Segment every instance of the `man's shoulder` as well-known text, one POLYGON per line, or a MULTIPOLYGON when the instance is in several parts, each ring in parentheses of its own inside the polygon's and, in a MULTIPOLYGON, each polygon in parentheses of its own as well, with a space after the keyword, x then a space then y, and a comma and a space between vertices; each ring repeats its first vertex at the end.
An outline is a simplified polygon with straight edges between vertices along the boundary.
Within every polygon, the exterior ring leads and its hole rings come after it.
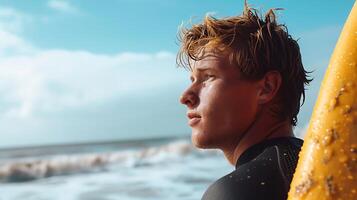
POLYGON ((249 199, 257 199, 255 200, 263 199, 267 200, 272 199, 276 200, 281 199, 285 199, 288 191, 291 178, 295 168, 297 159, 297 155, 299 151, 299 147, 295 148, 288 145, 274 145, 267 148, 255 158, 239 167, 231 173, 224 176, 211 185, 207 190, 203 196, 202 200, 231 200, 238 199, 242 200, 249 199))

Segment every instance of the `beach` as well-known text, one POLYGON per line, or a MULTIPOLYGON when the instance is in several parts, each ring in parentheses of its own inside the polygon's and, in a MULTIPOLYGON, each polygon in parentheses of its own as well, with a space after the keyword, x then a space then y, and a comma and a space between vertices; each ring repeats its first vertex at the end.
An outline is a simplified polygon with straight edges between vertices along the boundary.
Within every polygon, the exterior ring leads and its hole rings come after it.
POLYGON ((168 199, 173 200, 184 199, 189 200, 200 199, 206 188, 217 179, 233 170, 233 166, 229 165, 221 152, 214 150, 199 150, 193 147, 189 138, 166 138, 162 139, 156 139, 120 142, 81 144, 25 148, 0 150, 0 200, 15 200, 19 199, 38 200, 80 200, 84 199, 109 200, 113 199, 128 200, 136 200, 151 199, 155 200, 168 199))

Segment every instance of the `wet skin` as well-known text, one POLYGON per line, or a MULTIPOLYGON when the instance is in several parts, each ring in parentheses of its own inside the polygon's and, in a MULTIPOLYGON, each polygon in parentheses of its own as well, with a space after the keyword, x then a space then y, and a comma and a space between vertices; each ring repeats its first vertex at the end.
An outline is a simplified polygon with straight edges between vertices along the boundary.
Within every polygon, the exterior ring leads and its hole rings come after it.
POLYGON ((192 128, 192 141, 195 146, 202 148, 216 148, 225 149, 236 145, 242 137, 245 132, 250 126, 258 111, 259 103, 258 93, 259 91, 258 82, 240 79, 240 73, 238 67, 232 65, 227 62, 227 58, 223 55, 218 55, 210 54, 203 59, 198 61, 192 62, 191 81, 192 82, 182 95, 180 99, 181 103, 186 105, 188 110, 187 115, 189 119, 189 124, 192 128))
POLYGON ((286 137, 293 136, 292 127, 289 119, 282 120, 277 118, 272 115, 270 108, 274 103, 278 91, 281 84, 281 77, 279 72, 273 71, 267 72, 261 80, 251 80, 243 79, 238 67, 233 65, 228 62, 228 57, 224 54, 217 55, 208 52, 202 60, 191 62, 191 83, 180 98, 180 102, 187 107, 188 124, 192 127, 192 133, 191 138, 194 145, 199 148, 217 148, 223 151, 228 161, 233 165, 239 157, 247 148, 264 140, 276 137, 286 137))

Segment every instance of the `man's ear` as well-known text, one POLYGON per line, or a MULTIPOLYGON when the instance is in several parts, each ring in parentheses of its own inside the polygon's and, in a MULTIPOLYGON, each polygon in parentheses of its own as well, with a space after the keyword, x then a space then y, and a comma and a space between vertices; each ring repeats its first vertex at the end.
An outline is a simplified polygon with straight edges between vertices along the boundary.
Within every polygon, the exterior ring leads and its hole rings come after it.
POLYGON ((268 71, 264 76, 259 82, 260 89, 258 95, 258 100, 259 104, 263 104, 267 103, 273 99, 277 94, 280 88, 282 80, 281 75, 278 71, 268 71))

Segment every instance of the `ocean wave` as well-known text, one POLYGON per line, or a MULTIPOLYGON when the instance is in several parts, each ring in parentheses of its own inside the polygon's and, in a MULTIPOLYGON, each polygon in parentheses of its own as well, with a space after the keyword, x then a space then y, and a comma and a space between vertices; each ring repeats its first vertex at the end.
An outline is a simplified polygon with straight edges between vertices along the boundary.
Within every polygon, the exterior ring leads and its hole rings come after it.
MULTIPOLYGON (((113 164, 125 167, 144 167, 150 165, 152 165, 172 159, 179 159, 187 155, 202 155, 202 151, 196 150, 188 141, 180 140, 162 146, 145 148, 140 150, 122 151, 103 153, 80 154, 74 155, 61 155, 43 159, 23 160, 6 163, 0 166, 0 182, 18 182, 29 181, 42 178, 60 175, 64 175, 97 171, 103 170, 107 166, 113 164)), ((209 151, 214 153, 214 151, 209 151)))

